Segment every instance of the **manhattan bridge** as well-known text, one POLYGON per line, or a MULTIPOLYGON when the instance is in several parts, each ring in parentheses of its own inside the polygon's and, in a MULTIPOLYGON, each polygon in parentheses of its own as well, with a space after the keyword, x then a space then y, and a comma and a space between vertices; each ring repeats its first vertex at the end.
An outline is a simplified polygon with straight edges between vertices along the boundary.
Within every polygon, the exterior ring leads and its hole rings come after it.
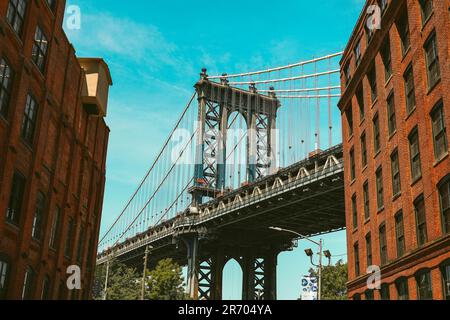
POLYGON ((343 146, 334 140, 341 135, 338 116, 333 117, 341 92, 339 62, 342 56, 341 52, 285 66, 253 72, 237 74, 208 75, 207 69, 203 69, 190 99, 150 168, 114 222, 100 237, 97 265, 108 264, 113 258, 142 270, 144 258, 147 267, 152 268, 162 259, 171 258, 187 269, 188 292, 193 299, 222 299, 222 275, 225 264, 234 258, 243 270, 242 296, 243 300, 276 299, 276 266, 279 253, 292 250, 298 238, 295 234, 279 232, 269 228, 276 227, 291 230, 307 237, 342 230, 345 226, 343 146))

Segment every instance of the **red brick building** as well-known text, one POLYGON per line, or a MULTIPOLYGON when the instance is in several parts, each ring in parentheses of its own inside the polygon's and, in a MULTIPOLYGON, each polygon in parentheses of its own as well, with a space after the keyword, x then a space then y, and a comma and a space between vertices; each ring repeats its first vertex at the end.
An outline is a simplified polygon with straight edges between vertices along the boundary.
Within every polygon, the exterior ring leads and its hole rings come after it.
POLYGON ((450 299, 450 160, 449 156, 450 126, 450 0, 373 0, 366 3, 341 60, 342 97, 339 104, 342 113, 344 150, 346 165, 346 213, 349 271, 348 291, 350 299, 450 299), (381 266, 381 289, 368 290, 366 268, 371 265, 381 266), (376 20, 378 12, 382 19, 376 20))
POLYGON ((0 299, 89 299, 97 246, 105 179, 105 162, 109 132, 104 120, 109 86, 111 81, 107 65, 100 59, 78 59, 62 28, 66 1, 53 0, 1 0, 0 6, 0 299), (66 285, 67 269, 71 265, 78 265, 81 269, 82 290, 69 291, 66 285))

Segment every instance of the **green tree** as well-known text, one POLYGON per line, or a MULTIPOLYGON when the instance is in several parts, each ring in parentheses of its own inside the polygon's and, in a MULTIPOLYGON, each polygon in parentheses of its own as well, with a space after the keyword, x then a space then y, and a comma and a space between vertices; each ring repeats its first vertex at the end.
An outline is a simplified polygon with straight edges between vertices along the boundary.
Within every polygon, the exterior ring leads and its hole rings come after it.
POLYGON ((181 267, 171 259, 165 259, 160 261, 154 270, 147 271, 146 298, 152 300, 185 300, 188 298, 184 289, 184 280, 181 267))
MULTIPOLYGON (((141 278, 135 269, 127 266, 113 259, 110 264, 108 275, 107 300, 138 300, 140 297, 140 282, 141 278)), ((100 300, 104 299, 104 290, 106 275, 106 265, 103 265, 96 268, 93 290, 93 295, 94 299, 100 300)))
MULTIPOLYGON (((336 265, 332 266, 327 266, 323 268, 322 273, 322 300, 348 300, 346 284, 348 280, 348 274, 347 263, 344 264, 342 260, 339 260, 336 265)), ((317 270, 311 269, 309 275, 317 277, 317 270)))

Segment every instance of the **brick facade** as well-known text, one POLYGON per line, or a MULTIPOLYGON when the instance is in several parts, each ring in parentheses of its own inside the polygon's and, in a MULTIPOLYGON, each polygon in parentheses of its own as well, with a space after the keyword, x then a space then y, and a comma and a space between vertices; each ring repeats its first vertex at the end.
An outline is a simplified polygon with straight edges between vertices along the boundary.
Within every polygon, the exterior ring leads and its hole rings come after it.
POLYGON ((450 0, 421 1, 425 5, 431 1, 432 9, 430 15, 423 15, 420 0, 388 0, 386 9, 382 11, 381 29, 376 30, 369 41, 366 21, 371 14, 367 12, 370 5, 376 4, 382 5, 382 1, 367 1, 345 51, 341 64, 342 97, 338 105, 342 113, 344 154, 346 166, 345 184, 347 233, 349 272, 349 297, 355 299, 371 299, 371 292, 376 300, 382 298, 382 290, 367 291, 368 267, 366 236, 370 235, 372 251, 372 265, 380 266, 385 299, 399 299, 399 281, 404 280, 408 283, 408 299, 419 299, 418 286, 421 274, 429 275, 433 300, 447 298, 450 291, 447 269, 450 261, 450 234, 445 222, 446 195, 441 195, 448 181, 450 170, 449 146, 450 140, 450 0), (434 133, 431 114, 438 106, 442 107, 446 150, 437 157, 435 153, 434 133), (436 39, 440 77, 436 84, 431 86, 427 70, 428 65, 425 48, 434 34, 436 39), (409 139, 414 129, 417 130, 419 143, 421 175, 413 179, 410 143, 409 139), (414 205, 421 196, 424 201, 427 238, 424 244, 419 244, 418 225, 421 219, 414 205), (407 89, 404 76, 409 67, 413 68, 415 107, 407 111, 407 89), (391 157, 395 155, 398 151, 401 193, 394 195, 394 179, 391 157), (382 266, 380 228, 383 224, 386 229, 387 262, 382 266), (369 75, 373 65, 376 71, 377 98, 372 102, 369 75), (382 168, 382 183, 383 205, 378 206, 376 172, 382 168), (386 78, 384 52, 386 43, 390 43, 391 76, 386 78), (374 120, 378 115, 381 151, 374 151, 374 120), (389 113, 388 100, 393 92, 395 130, 389 130, 389 113), (367 165, 363 165, 362 156, 363 150, 361 137, 366 135, 367 165), (400 223, 396 223, 396 217, 403 217, 404 252, 400 254, 402 228, 400 223), (365 201, 363 187, 368 182, 368 200, 369 216, 365 214, 365 201), (354 153, 354 164, 355 179, 351 178, 351 162, 350 156, 352 149, 354 153), (364 109, 357 99, 361 84, 363 89, 364 109), (361 44, 361 57, 357 65, 357 43, 361 44), (409 35, 410 46, 403 46, 405 33, 409 35), (360 269, 357 273, 357 255, 354 249, 357 243, 360 269), (408 32, 402 32, 404 25, 401 21, 407 21, 408 32), (353 211, 352 200, 356 195, 356 207, 353 211), (354 226, 354 211, 357 222, 354 226), (360 109, 365 110, 362 117, 360 109))
POLYGON ((105 179, 105 162, 107 150, 109 131, 103 117, 89 114, 83 105, 81 97, 82 86, 85 81, 85 73, 62 28, 65 2, 57 0, 51 9, 47 0, 25 1, 26 7, 22 31, 16 32, 7 17, 10 1, 0 1, 0 59, 5 59, 13 72, 7 115, 0 116, 0 270, 5 279, 0 285, 0 299, 37 299, 86 299, 90 297, 101 216, 105 179), (21 174, 25 179, 24 190, 20 208, 18 224, 10 223, 6 217, 10 207, 14 172, 21 174), (26 143, 21 135, 27 96, 30 92, 38 104, 35 128, 31 143, 26 143), (35 32, 39 25, 48 40, 48 50, 44 63, 44 68, 41 72, 32 57, 35 32), (68 291, 66 284, 68 265, 77 265, 81 267, 82 290, 68 291), (43 208, 40 221, 36 221, 38 194, 44 195, 43 208), (26 295, 23 290, 27 270, 32 270, 26 295), (38 240, 31 234, 38 222, 42 230, 38 240), (73 221, 73 233, 69 235, 69 220, 73 221), (51 249, 49 244, 54 234, 55 240, 51 249), (59 210, 60 220, 55 219, 59 210))

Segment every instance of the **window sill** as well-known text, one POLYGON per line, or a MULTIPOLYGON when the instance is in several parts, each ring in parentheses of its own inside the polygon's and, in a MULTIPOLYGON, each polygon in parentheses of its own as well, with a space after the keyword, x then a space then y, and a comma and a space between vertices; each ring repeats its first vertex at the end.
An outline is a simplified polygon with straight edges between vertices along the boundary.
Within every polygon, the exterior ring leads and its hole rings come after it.
POLYGON ((362 126, 364 124, 365 120, 365 116, 361 119, 360 120, 359 126, 362 126))
POLYGON ((368 166, 367 164, 362 168, 361 173, 363 173, 367 170, 368 166))
POLYGON ((356 178, 352 180, 351 179, 350 186, 353 186, 355 184, 356 180, 356 178))
POLYGON ((429 95, 434 91, 434 90, 441 82, 442 77, 440 77, 433 85, 429 87, 426 94, 429 95))
POLYGON ((404 61, 407 57, 409 53, 411 50, 411 44, 403 53, 403 55, 401 61, 403 64, 404 62, 404 61))
POLYGON ((377 214, 378 214, 382 213, 385 209, 385 206, 383 206, 377 209, 377 214))
POLYGON ((20 140, 25 147, 31 152, 33 152, 33 147, 26 141, 21 137, 20 140))
POLYGON ((373 109, 375 105, 376 105, 378 101, 378 97, 376 97, 372 102, 371 108, 373 109))
POLYGON ((393 74, 391 74, 387 80, 386 78, 385 84, 385 88, 389 85, 393 78, 393 74))
POLYGON ((373 157, 373 159, 376 159, 381 152, 381 148, 380 150, 376 151, 373 157))
POLYGON ((354 134, 353 132, 349 137, 347 141, 347 142, 351 142, 353 140, 354 134))
POLYGON ((388 142, 390 142, 395 135, 396 135, 397 131, 398 130, 394 130, 394 132, 389 135, 388 142))
POLYGON ((420 175, 420 176, 414 179, 413 180, 411 183, 411 187, 412 187, 422 179, 422 175, 420 175))
POLYGON ((447 151, 442 157, 434 162, 433 167, 436 167, 445 160, 449 157, 449 153, 447 151))
POLYGON ((424 32, 424 30, 428 24, 430 20, 431 20, 434 15, 434 9, 430 14, 425 21, 422 21, 422 25, 421 32, 424 32))
POLYGON ((402 192, 401 192, 397 193, 397 194, 393 196, 392 201, 393 202, 400 198, 402 196, 402 192))
POLYGON ((352 233, 355 234, 358 232, 358 228, 354 228, 356 229, 353 229, 352 233))
POLYGON ((413 108, 408 112, 406 117, 404 121, 410 120, 408 119, 415 113, 417 106, 413 106, 415 107, 413 108))
POLYGON ((19 224, 14 224, 16 223, 6 220, 5 221, 6 225, 16 232, 20 232, 20 228, 19 224))
POLYGON ((370 223, 371 219, 369 218, 364 221, 364 225, 368 225, 366 224, 370 223))

